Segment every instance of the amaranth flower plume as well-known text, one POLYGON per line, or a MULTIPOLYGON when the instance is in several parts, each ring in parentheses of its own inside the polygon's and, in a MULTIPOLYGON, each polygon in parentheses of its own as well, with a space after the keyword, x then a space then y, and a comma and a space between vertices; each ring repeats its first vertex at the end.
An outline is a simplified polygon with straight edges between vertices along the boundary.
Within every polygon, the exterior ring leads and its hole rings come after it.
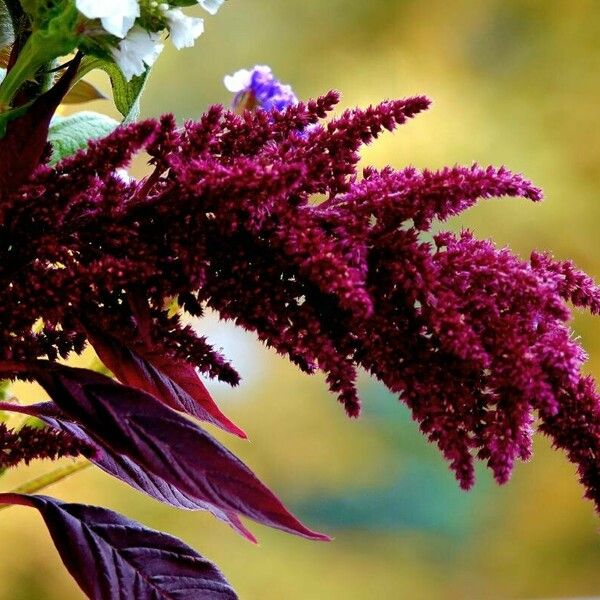
MULTIPOLYGON (((593 382, 579 372, 586 355, 570 335, 568 303, 600 313, 600 289, 570 263, 535 253, 528 262, 467 232, 430 234, 434 223, 465 210, 480 198, 515 196, 540 201, 540 189, 504 168, 456 167, 436 171, 369 169, 357 174, 358 148, 429 107, 424 96, 386 102, 364 110, 350 110, 322 125, 317 123, 337 104, 337 94, 330 93, 313 102, 295 104, 282 111, 233 114, 214 106, 198 121, 178 129, 171 115, 125 127, 54 167, 40 166, 20 190, 2 199, 0 209, 0 341, 7 375, 39 377, 65 411, 72 405, 60 388, 75 396, 92 384, 63 383, 83 375, 56 371, 51 382, 40 375, 38 360, 80 352, 88 339, 108 363, 130 351, 121 380, 131 385, 144 365, 151 365, 159 380, 142 388, 149 393, 169 381, 178 383, 167 403, 178 410, 189 410, 191 365, 198 365, 205 375, 237 383, 237 375, 227 361, 165 308, 173 297, 187 313, 200 317, 207 306, 250 331, 307 372, 324 371, 329 386, 353 417, 360 413, 355 374, 363 367, 407 403, 424 434, 439 446, 464 489, 473 485, 475 459, 485 460, 500 484, 508 479, 515 460, 529 458, 535 413, 540 416, 540 429, 576 463, 587 494, 600 508, 600 401, 593 382), (149 153, 155 171, 143 181, 123 180, 116 173, 141 151, 149 153), (37 334, 31 327, 41 318, 45 326, 37 334)), ((199 401, 211 418, 226 428, 231 427, 203 395, 199 401)), ((105 431, 92 433, 97 442, 111 442, 105 431)), ((93 388, 106 390, 106 384, 94 383, 93 388)))

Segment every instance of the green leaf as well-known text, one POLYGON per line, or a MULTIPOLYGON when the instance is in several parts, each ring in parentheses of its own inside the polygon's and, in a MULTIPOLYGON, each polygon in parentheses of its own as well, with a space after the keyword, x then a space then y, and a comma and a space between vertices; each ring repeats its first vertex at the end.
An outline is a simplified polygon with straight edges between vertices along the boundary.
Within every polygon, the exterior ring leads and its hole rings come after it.
POLYGON ((106 96, 97 88, 93 85, 85 80, 81 79, 73 86, 63 99, 62 104, 76 104, 88 102, 95 100, 105 100, 106 96))
POLYGON ((34 30, 41 31, 47 31, 61 29, 63 36, 72 37, 76 30, 75 24, 81 19, 81 15, 77 9, 75 3, 69 0, 53 0, 42 2, 38 0, 20 0, 21 7, 30 18, 34 30))
POLYGON ((9 380, 4 380, 0 381, 0 401, 4 401, 7 397, 9 388, 10 382, 9 380))
POLYGON ((123 123, 134 122, 139 116, 139 104, 141 95, 145 87, 150 70, 149 68, 143 75, 133 77, 131 81, 127 81, 118 65, 114 62, 109 60, 98 58, 86 57, 83 61, 79 73, 79 77, 82 77, 93 69, 100 69, 106 72, 110 79, 112 86, 115 105, 124 118, 123 123))
POLYGON ((68 117, 55 117, 50 127, 48 139, 54 148, 50 164, 55 164, 60 160, 86 147, 89 140, 101 138, 109 134, 118 126, 118 122, 104 115, 88 111, 83 111, 68 117))

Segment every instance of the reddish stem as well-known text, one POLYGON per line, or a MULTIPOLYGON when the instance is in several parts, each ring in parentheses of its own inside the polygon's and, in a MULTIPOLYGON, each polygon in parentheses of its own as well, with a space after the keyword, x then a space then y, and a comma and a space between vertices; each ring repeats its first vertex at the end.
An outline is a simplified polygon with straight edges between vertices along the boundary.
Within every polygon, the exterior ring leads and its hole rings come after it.
POLYGON ((0 402, 0 410, 5 411, 18 413, 36 417, 40 415, 40 410, 36 409, 36 405, 20 405, 15 403, 5 402, 0 402))
POLYGON ((14 493, 0 493, 0 504, 4 504, 19 505, 24 506, 33 507, 33 504, 27 496, 25 495, 14 493))

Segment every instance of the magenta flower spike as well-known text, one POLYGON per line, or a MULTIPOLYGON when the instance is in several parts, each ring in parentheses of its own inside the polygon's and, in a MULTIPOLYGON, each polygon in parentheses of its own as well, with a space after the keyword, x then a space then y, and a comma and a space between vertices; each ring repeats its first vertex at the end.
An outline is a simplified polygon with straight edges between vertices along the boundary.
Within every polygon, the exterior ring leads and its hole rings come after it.
MULTIPOLYGON (((541 429, 576 462, 588 495, 598 502, 597 465, 599 410, 596 389, 579 371, 585 355, 570 335, 568 301, 598 313, 600 298, 597 286, 572 266, 535 253, 529 262, 469 234, 436 233, 433 244, 422 237, 435 222, 466 209, 480 198, 512 195, 540 201, 540 190, 504 168, 456 167, 434 172, 413 169, 356 172, 359 147, 429 107, 423 96, 389 102, 364 110, 354 110, 300 135, 299 129, 316 124, 338 99, 333 92, 314 102, 294 105, 282 112, 249 112, 237 116, 213 106, 200 121, 178 129, 170 116, 125 127, 54 168, 40 166, 25 186, 2 203, 3 240, 29 236, 28 248, 5 247, 2 271, 13 283, 1 288, 0 316, 4 323, 3 346, 6 358, 29 361, 80 350, 88 334, 86 323, 127 341, 132 350, 151 343, 175 364, 197 364, 209 375, 231 380, 230 367, 200 338, 162 308, 165 298, 178 297, 183 308, 199 315, 205 305, 247 329, 309 373, 321 369, 350 416, 358 416, 360 405, 355 383, 357 367, 366 369, 407 403, 425 435, 439 446, 465 489, 473 484, 475 459, 485 460, 499 482, 506 482, 515 460, 529 457, 534 414, 541 415, 541 429), (144 149, 156 164, 154 176, 142 182, 124 181, 114 173, 144 149), (31 325, 42 316, 46 325, 41 333, 31 333, 31 325), (328 196, 320 205, 309 202, 316 192, 328 196), (140 303, 147 315, 140 330, 140 303)), ((165 364, 153 365, 165 374, 165 364)))
MULTIPOLYGON (((206 423, 243 438, 247 435, 224 414, 203 383, 208 377, 236 385, 241 381, 235 367, 185 317, 202 317, 206 308, 247 330, 308 374, 320 372, 350 417, 358 417, 362 408, 355 379, 360 368, 379 380, 407 406, 424 435, 438 447, 464 490, 474 485, 476 460, 485 462, 500 485, 508 481, 516 461, 530 458, 535 424, 575 464, 586 494, 600 512, 600 398, 594 382, 580 371, 586 356, 569 329, 572 306, 600 314, 600 287, 573 265, 536 252, 527 261, 467 231, 457 234, 440 229, 440 223, 483 199, 505 196, 541 201, 543 193, 525 178, 502 167, 458 166, 438 170, 358 168, 360 148, 413 118, 431 105, 424 95, 394 100, 328 117, 339 101, 335 91, 304 104, 263 65, 225 78, 234 96, 235 113, 214 105, 197 121, 178 126, 172 115, 119 126, 59 160, 47 143, 53 113, 78 74, 89 40, 50 89, 23 104, 18 68, 0 82, 0 331, 0 380, 37 381, 52 400, 28 407, 2 400, 0 409, 40 418, 17 429, 0 424, 0 470, 36 459, 83 456, 109 474, 157 500, 188 511, 207 510, 252 542, 257 540, 241 518, 313 540, 331 540, 298 520, 249 468, 203 428, 206 423), (60 362, 90 344, 113 377, 60 362), (151 173, 140 181, 126 174, 134 157, 148 155, 151 173)), ((217 568, 178 540, 102 508, 13 492, 0 494, 0 503, 32 507, 42 514, 65 565, 87 596, 94 599, 237 598, 217 568)), ((97 37, 90 48, 106 57, 119 38, 120 62, 103 66, 121 88, 119 109, 129 120, 165 29, 170 31, 176 46, 189 46, 201 32, 201 22, 178 9, 194 2, 130 4, 119 17, 99 3, 78 2, 76 11, 41 10, 34 16, 52 24, 56 44, 66 37, 56 22, 60 15, 83 37, 87 26, 97 37)), ((214 14, 223 0, 199 3, 214 14)))

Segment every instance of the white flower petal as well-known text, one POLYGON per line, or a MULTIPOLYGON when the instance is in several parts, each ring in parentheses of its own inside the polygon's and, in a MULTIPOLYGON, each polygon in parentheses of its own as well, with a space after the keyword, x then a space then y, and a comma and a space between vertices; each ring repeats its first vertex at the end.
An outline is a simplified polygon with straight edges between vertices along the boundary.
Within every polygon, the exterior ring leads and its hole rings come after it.
POLYGON ((204 31, 204 23, 203 19, 187 16, 179 9, 172 9, 165 12, 165 16, 167 20, 172 42, 176 49, 180 49, 193 46, 195 41, 204 31))
POLYGON ((223 5, 225 0, 198 0, 198 3, 208 12, 212 15, 214 15, 218 12, 219 8, 223 5))
POLYGON ((120 43, 117 49, 113 49, 113 55, 122 72, 128 81, 135 75, 142 75, 145 71, 147 66, 152 66, 162 51, 164 46, 161 42, 158 34, 149 32, 138 26, 134 26, 120 43))
POLYGON ((231 75, 224 76, 224 84, 228 91, 233 93, 237 93, 245 89, 249 88, 252 78, 252 72, 246 69, 241 69, 231 75))
POLYGON ((76 0, 76 7, 83 15, 91 19, 100 18, 105 30, 113 35, 123 38, 132 27, 137 17, 140 16, 140 8, 138 0, 76 0))
POLYGON ((135 23, 135 17, 111 16, 101 18, 101 22, 104 29, 109 33, 120 38, 124 38, 135 23))
POLYGON ((136 17, 140 15, 140 8, 138 0, 76 0, 76 6, 78 10, 88 18, 99 18, 115 16, 132 16, 136 17))

